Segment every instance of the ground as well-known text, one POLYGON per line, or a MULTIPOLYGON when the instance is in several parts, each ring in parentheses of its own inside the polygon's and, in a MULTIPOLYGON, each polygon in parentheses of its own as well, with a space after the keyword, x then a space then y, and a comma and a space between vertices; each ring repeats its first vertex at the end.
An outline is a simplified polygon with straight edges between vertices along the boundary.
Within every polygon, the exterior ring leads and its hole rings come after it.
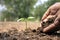
POLYGON ((39 22, 28 22, 27 28, 28 26, 27 30, 26 27, 25 22, 0 22, 0 40, 60 40, 60 32, 58 30, 58 33, 47 34, 43 33, 42 33, 38 30, 37 29, 39 26, 39 22))

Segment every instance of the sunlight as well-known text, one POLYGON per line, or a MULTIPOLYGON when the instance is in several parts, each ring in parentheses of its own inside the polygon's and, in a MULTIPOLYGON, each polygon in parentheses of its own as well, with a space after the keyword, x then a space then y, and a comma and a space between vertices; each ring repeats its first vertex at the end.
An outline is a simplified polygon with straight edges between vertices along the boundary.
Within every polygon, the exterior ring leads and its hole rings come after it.
POLYGON ((0 5, 0 11, 5 10, 6 10, 6 6, 4 5, 0 5))
POLYGON ((35 3, 34 8, 37 8, 35 7, 47 1, 49 0, 38 0, 36 4, 35 3))

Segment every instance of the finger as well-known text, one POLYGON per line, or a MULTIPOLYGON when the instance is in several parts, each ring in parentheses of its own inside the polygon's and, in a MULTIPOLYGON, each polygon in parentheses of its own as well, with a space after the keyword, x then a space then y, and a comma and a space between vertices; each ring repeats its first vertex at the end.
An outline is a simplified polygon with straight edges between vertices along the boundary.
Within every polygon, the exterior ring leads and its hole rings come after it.
POLYGON ((47 19, 47 17, 50 13, 50 9, 48 9, 44 14, 41 20, 42 22, 46 17, 47 19))
MULTIPOLYGON (((54 22, 54 23, 43 29, 43 32, 50 32, 55 31, 60 29, 59 25, 60 27, 60 15, 57 15, 57 17, 54 22)), ((59 14, 59 11, 56 13, 59 14)))
POLYGON ((43 29, 43 32, 47 33, 50 32, 54 32, 56 30, 54 29, 58 30, 56 29, 57 27, 59 23, 59 21, 57 21, 47 27, 43 29))
POLYGON ((43 32, 50 32, 51 30, 55 30, 54 31, 59 29, 60 27, 59 28, 60 24, 60 10, 58 10, 58 12, 56 14, 57 18, 55 19, 54 23, 43 29, 43 32))
POLYGON ((60 8, 56 14, 57 18, 56 17, 55 21, 59 21, 60 23, 60 8))
POLYGON ((55 3, 48 8, 52 9, 55 8, 56 9, 60 9, 60 2, 57 2, 55 3))
MULTIPOLYGON (((57 11, 55 12, 57 12, 59 8, 60 10, 60 2, 58 2, 54 4, 49 7, 49 8, 45 13, 42 18, 42 21, 49 15, 50 9, 56 9, 57 11)), ((54 13, 53 12, 53 14, 54 14, 54 13)))

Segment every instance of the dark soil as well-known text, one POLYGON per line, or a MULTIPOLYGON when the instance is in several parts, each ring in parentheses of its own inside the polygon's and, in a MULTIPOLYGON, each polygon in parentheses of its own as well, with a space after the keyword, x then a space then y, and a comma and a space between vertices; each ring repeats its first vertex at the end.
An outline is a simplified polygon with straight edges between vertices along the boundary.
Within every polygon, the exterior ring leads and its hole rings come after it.
POLYGON ((33 30, 29 28, 29 29, 24 30, 26 31, 19 31, 16 29, 12 29, 7 31, 9 32, 4 32, 0 33, 0 40, 60 40, 60 32, 59 31, 55 33, 49 34, 51 35, 43 33, 42 34, 39 30, 33 29, 33 30))

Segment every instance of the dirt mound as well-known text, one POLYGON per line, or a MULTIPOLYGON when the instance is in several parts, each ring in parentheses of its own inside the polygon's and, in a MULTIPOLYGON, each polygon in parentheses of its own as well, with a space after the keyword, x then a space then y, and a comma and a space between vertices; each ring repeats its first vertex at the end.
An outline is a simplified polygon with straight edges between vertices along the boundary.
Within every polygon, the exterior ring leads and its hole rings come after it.
POLYGON ((24 31, 19 31, 16 29, 12 29, 7 31, 9 32, 4 32, 0 33, 0 40, 60 40, 60 33, 55 33, 50 35, 43 33, 42 34, 39 30, 33 29, 33 30, 29 28, 24 31))

